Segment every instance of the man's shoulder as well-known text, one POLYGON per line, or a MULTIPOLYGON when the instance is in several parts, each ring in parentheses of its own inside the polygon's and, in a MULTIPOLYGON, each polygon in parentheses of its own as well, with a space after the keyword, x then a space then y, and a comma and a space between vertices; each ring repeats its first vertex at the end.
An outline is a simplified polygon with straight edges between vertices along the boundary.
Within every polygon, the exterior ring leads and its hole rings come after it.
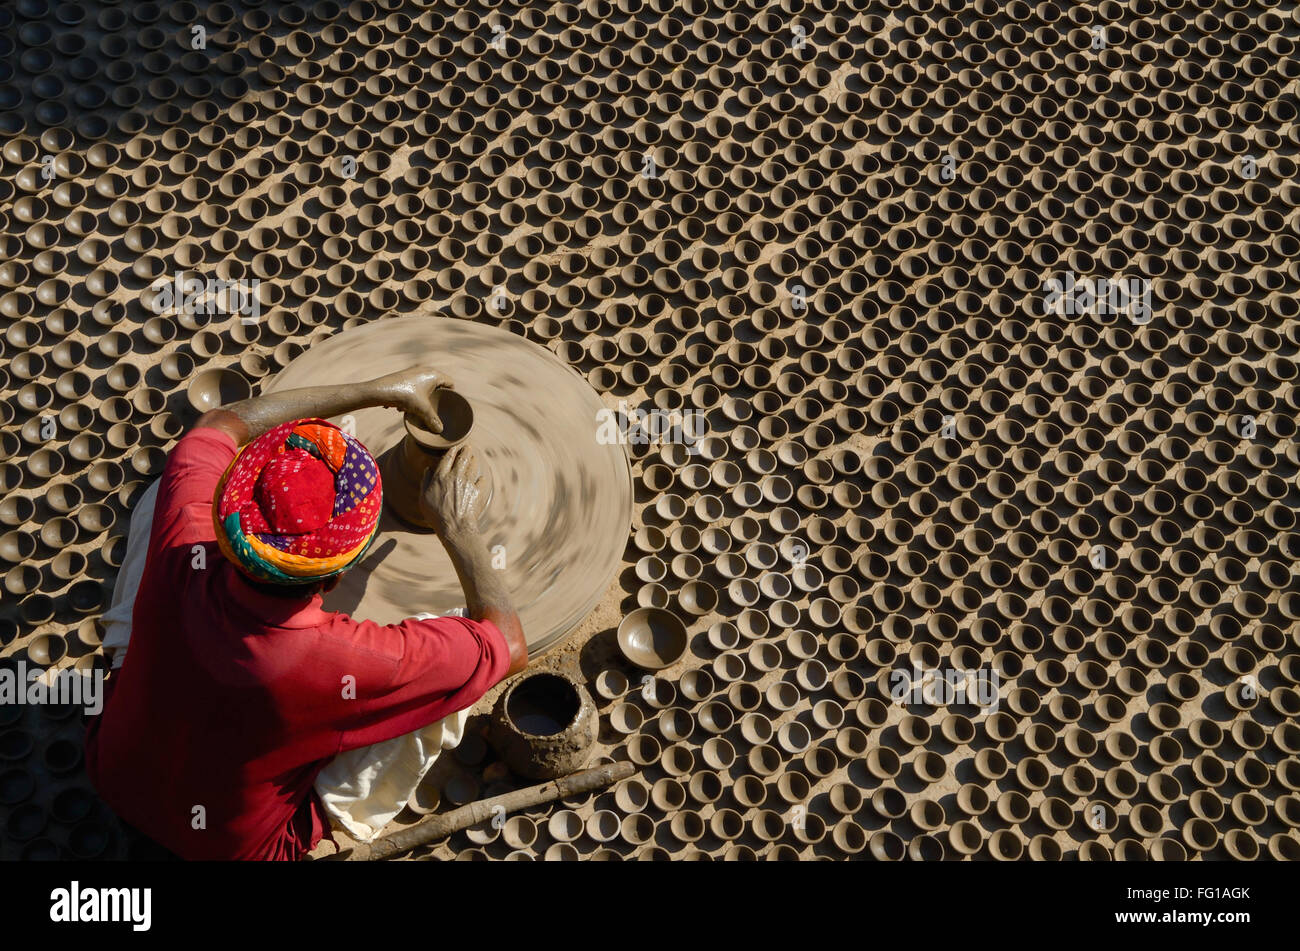
POLYGON ((183 434, 171 451, 170 458, 174 459, 222 457, 231 458, 236 454, 237 448, 233 438, 223 430, 214 427, 198 426, 183 434))

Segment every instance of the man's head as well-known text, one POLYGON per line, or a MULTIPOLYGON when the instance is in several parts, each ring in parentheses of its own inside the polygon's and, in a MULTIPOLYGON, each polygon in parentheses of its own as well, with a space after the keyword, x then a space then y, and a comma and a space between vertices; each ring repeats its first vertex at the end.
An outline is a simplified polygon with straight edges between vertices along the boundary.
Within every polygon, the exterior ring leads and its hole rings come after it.
POLYGON ((306 419, 282 424, 242 447, 217 486, 213 512, 218 543, 223 553, 257 588, 289 597, 307 597, 335 586, 339 575, 363 556, 376 532, 382 501, 382 489, 377 462, 359 441, 323 419, 306 419))

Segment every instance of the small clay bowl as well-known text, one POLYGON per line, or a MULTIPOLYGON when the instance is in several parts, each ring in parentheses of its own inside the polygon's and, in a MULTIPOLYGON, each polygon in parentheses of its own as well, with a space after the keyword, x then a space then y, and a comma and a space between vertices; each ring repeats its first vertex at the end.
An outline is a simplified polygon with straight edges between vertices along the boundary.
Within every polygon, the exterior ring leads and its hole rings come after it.
POLYGON ((606 700, 615 700, 622 696, 628 689, 628 678, 620 672, 615 670, 605 670, 598 675, 595 682, 595 691, 602 698, 606 700))
POLYGON ((628 614, 620 624, 617 633, 617 640, 623 655, 632 663, 646 670, 661 670, 678 662, 686 652, 688 638, 685 624, 673 612, 656 608, 639 608, 628 614))
POLYGON ((187 395, 190 405, 201 413, 251 397, 251 385, 241 373, 229 368, 210 368, 201 371, 194 376, 187 389, 187 395))

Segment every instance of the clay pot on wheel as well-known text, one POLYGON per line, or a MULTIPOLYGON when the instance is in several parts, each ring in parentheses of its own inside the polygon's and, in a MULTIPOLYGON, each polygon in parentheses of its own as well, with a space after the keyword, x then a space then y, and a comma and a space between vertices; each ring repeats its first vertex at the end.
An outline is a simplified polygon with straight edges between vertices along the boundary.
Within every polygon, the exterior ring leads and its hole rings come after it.
POLYGON ((565 775, 581 768, 590 756, 597 732, 598 719, 592 698, 582 685, 561 672, 536 672, 519 678, 501 695, 493 711, 489 733, 489 741, 516 774, 533 779, 550 779, 565 775))
MULTIPOLYGON (((424 528, 432 528, 423 515, 419 498, 425 472, 441 463, 447 452, 467 439, 473 426, 473 411, 468 402, 454 391, 443 389, 434 393, 434 409, 443 425, 442 432, 434 434, 409 416, 404 419, 405 437, 382 456, 379 462, 385 502, 391 510, 405 521, 424 528)), ((480 512, 487 504, 492 494, 489 474, 480 458, 480 472, 487 484, 486 489, 479 501, 480 512)))

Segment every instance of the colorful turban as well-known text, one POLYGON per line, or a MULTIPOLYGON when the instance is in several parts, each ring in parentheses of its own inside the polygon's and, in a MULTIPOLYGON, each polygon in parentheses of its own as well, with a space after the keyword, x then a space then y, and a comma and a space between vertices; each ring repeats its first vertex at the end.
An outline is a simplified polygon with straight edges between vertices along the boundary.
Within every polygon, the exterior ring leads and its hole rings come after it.
POLYGON ((305 584, 338 574, 362 557, 376 534, 382 501, 382 488, 377 462, 361 443, 332 424, 319 418, 286 422, 250 442, 239 451, 217 486, 213 509, 218 544, 224 555, 246 574, 259 581, 283 584, 305 584))

